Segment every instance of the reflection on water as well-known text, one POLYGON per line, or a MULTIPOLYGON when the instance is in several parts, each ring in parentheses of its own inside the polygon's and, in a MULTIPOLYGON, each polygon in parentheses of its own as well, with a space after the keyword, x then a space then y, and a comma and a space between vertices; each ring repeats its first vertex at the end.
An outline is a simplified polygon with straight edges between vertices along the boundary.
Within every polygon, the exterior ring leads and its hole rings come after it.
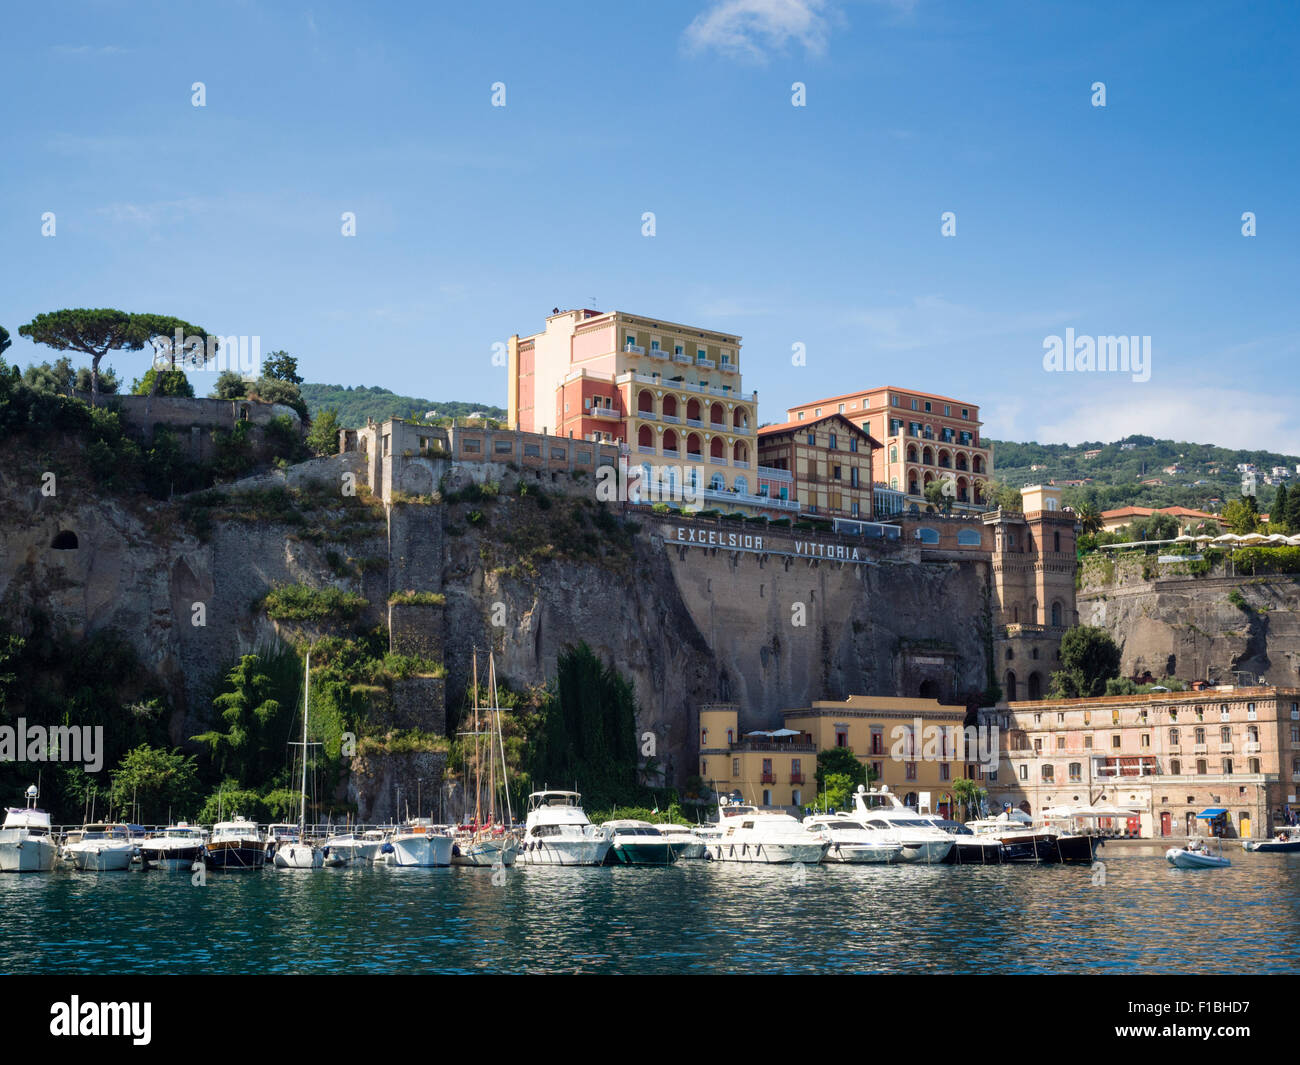
POLYGON ((527 867, 509 870, 504 886, 493 886, 489 869, 418 870, 381 867, 310 872, 282 870, 209 875, 206 887, 192 887, 187 873, 0 875, 0 972, 144 973, 149 972, 687 972, 1295 972, 1300 964, 1300 856, 1246 854, 1230 848, 1231 869, 1175 870, 1154 846, 1106 851, 1106 884, 1097 887, 1087 867, 809 867, 802 873, 782 867, 687 862, 665 869, 527 867))

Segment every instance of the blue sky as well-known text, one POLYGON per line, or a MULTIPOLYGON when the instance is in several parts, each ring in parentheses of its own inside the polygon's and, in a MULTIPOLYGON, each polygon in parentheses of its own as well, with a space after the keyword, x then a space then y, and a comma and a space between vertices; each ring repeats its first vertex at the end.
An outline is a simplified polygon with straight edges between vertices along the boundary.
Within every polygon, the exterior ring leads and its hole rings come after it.
MULTIPOLYGON (((491 365, 493 343, 540 329, 552 306, 618 309, 740 333, 745 386, 759 390, 762 421, 781 421, 787 404, 887 382, 981 403, 987 436, 1049 442, 1113 439, 1131 432, 1300 453, 1297 298, 1300 4, 958 2, 954 0, 701 0, 643 3, 134 3, 105 1, 24 7, 6 21, 0 183, 0 320, 15 336, 10 362, 54 357, 15 335, 38 312, 69 306, 110 306, 176 315, 220 334, 260 335, 263 351, 289 349, 309 381, 380 385, 429 398, 505 403, 505 369, 491 365), (1044 372, 1044 338, 1065 333, 1152 337, 1151 377, 1044 372), (356 212, 357 236, 340 236, 342 212, 356 212), (940 236, 942 212, 956 212, 956 236, 940 236), (1258 235, 1241 235, 1244 211, 1256 213, 1258 235), (193 82, 205 82, 206 107, 191 106, 193 82), (806 107, 791 106, 793 82, 806 84, 806 107), (491 106, 493 82, 506 84, 506 107, 491 106), (56 236, 41 236, 42 213, 55 212, 56 236), (1106 107, 1091 106, 1095 81, 1106 83, 1106 107), (807 365, 791 366, 792 344, 805 345, 807 365), (655 212, 655 236, 641 235, 645 211, 655 212)), ((143 368, 128 354, 112 360, 128 381, 143 368)))

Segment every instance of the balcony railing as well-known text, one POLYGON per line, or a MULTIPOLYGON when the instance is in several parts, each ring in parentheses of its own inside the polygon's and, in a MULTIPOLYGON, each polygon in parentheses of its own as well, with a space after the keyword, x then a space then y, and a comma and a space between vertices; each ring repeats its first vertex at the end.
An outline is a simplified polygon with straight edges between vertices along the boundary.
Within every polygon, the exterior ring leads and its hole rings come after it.
POLYGON ((673 361, 685 365, 691 365, 692 361, 690 357, 682 353, 674 353, 672 357, 673 361))
POLYGON ((652 358, 664 359, 668 358, 669 353, 661 349, 652 346, 647 354, 652 358))
POLYGON ((711 456, 709 458, 710 464, 727 465, 729 460, 724 456, 711 456))
POLYGON ((738 373, 738 367, 728 362, 722 362, 719 367, 720 371, 726 373, 738 373))
POLYGON ((790 783, 801 785, 805 782, 804 774, 800 773, 791 773, 790 778, 790 783))
POLYGON ((653 455, 657 454, 656 448, 642 445, 638 445, 638 453, 653 455))
POLYGON ((611 408, 600 408, 592 408, 588 416, 610 420, 621 420, 623 416, 620 412, 611 408))
POLYGON ((1245 753, 1260 753, 1261 749, 1261 744, 1257 741, 1247 741, 1244 745, 1243 749, 1245 753))
POLYGON ((671 415, 666 413, 659 416, 659 420, 670 423, 676 424, 680 423, 680 419, 678 415, 671 415))
POLYGON ((756 506, 772 509, 792 511, 798 513, 802 505, 797 501, 790 500, 777 497, 757 495, 726 490, 721 491, 706 487, 703 491, 704 497, 713 500, 756 506))
POLYGON ((732 464, 737 467, 742 468, 749 468, 749 462, 745 460, 733 459, 732 464))
POLYGON ((761 783, 766 784, 776 784, 776 777, 774 773, 761 773, 761 783))
POLYGON ((710 427, 712 430, 725 432, 729 431, 729 427, 724 423, 714 422, 710 421, 710 427))
POLYGON ((645 349, 640 346, 632 344, 625 344, 624 351, 625 353, 629 353, 641 355, 645 354, 645 349))
POLYGON ((704 427, 702 421, 697 419, 686 418, 686 424, 691 427, 702 428, 704 427))
POLYGON ((698 367, 708 369, 712 369, 716 368, 716 364, 713 360, 705 358, 706 359, 701 359, 697 358, 694 364, 698 367))
POLYGON ((758 474, 761 478, 773 481, 789 482, 793 482, 793 476, 791 471, 775 468, 758 466, 757 469, 758 474))

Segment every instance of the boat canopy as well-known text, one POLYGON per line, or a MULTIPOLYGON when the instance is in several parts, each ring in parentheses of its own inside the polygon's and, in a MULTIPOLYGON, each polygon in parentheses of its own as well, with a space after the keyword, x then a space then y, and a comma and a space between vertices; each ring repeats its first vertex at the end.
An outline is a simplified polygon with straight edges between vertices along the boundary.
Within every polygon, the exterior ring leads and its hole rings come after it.
POLYGON ((1196 815, 1196 820, 1212 820, 1224 815, 1228 812, 1225 808, 1208 808, 1196 815))

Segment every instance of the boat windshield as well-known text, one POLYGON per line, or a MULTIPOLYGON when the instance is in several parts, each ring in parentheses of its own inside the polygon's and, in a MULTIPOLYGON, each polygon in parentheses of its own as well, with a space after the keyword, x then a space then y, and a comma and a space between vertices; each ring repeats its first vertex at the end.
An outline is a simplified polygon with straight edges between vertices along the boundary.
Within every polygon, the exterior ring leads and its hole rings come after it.
POLYGON ((813 827, 824 827, 829 828, 832 833, 838 833, 859 832, 864 830, 864 826, 861 823, 848 821, 835 821, 831 822, 816 822, 813 827))

